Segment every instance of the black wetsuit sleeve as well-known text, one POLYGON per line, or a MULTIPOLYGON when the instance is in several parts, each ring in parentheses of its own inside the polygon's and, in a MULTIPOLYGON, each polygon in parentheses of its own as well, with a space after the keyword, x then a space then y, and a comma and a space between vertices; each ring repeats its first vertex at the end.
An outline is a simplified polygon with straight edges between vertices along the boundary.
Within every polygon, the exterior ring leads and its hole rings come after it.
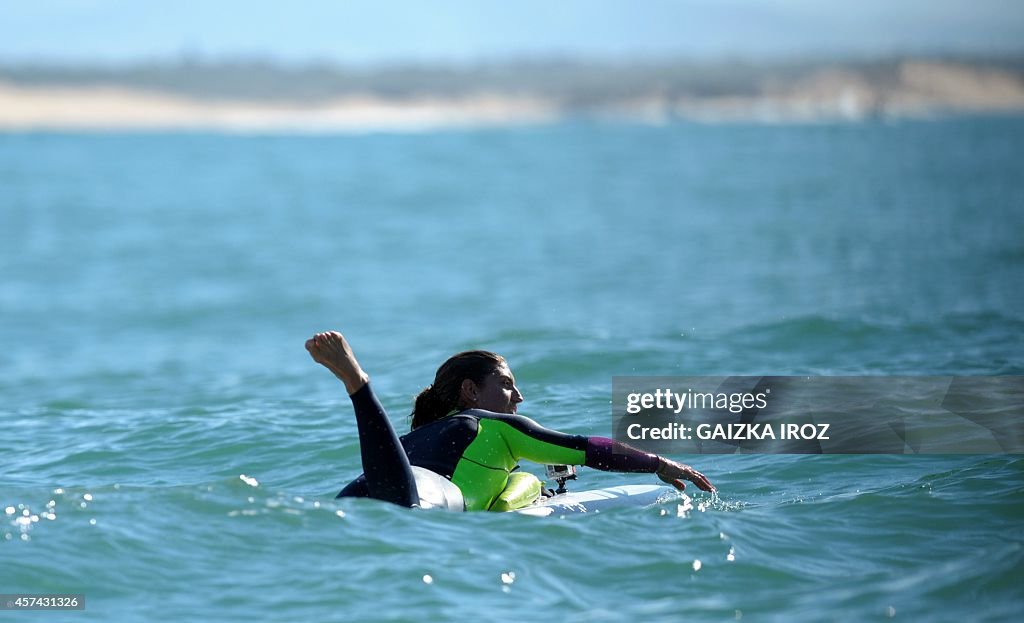
MULTIPOLYGON (((541 446, 556 447, 580 451, 582 461, 572 461, 572 464, 583 464, 589 467, 606 471, 655 473, 659 465, 659 457, 607 438, 571 435, 543 427, 530 418, 519 415, 499 414, 476 410, 470 410, 463 412, 483 418, 496 420, 506 423, 522 437, 506 440, 520 457, 534 460, 546 453, 553 455, 562 453, 552 453, 541 446)), ((544 459, 550 463, 557 459, 544 459)))
MULTIPOLYGON (((365 480, 365 490, 370 497, 409 507, 418 505, 419 497, 408 457, 382 406, 367 383, 350 397, 354 407, 360 443, 361 457, 365 480)), ((350 485, 339 496, 350 490, 350 485)))

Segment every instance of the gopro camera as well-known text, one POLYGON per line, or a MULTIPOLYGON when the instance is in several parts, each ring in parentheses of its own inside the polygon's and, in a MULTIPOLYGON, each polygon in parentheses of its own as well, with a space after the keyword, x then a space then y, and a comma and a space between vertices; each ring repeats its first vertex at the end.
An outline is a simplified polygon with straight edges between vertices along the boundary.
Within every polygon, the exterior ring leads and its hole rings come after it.
POLYGON ((568 492, 564 484, 569 480, 575 480, 577 477, 577 471, 575 466, 569 465, 546 465, 546 477, 558 483, 558 488, 554 493, 559 494, 568 492))

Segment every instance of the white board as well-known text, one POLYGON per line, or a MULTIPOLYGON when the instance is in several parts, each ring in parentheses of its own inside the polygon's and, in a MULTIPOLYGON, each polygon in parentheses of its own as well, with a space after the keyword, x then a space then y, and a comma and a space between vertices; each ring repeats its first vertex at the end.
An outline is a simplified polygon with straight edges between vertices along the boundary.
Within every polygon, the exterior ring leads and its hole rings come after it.
POLYGON ((514 511, 523 514, 542 516, 597 512, 610 508, 622 506, 646 506, 656 503, 663 496, 673 491, 669 486, 647 484, 649 485, 625 485, 600 489, 566 493, 547 498, 542 498, 533 505, 514 511))

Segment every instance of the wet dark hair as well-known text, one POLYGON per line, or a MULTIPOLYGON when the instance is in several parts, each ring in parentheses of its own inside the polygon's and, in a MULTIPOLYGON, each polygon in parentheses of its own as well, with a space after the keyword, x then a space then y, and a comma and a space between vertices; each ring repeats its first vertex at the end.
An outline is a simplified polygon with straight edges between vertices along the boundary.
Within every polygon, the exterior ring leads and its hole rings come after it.
POLYGON ((457 353, 451 357, 438 368, 433 384, 427 387, 418 394, 414 403, 411 428, 415 429, 445 417, 453 410, 457 410, 463 381, 468 378, 478 385, 482 385, 486 376, 495 372, 503 365, 507 365, 503 357, 490 351, 474 350, 457 353))

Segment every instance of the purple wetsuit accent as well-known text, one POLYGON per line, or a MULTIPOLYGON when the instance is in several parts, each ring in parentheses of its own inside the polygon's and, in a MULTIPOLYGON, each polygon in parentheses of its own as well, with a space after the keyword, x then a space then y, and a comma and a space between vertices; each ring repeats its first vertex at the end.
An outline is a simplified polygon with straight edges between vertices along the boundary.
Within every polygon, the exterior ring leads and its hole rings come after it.
POLYGON ((655 473, 659 466, 659 457, 639 450, 611 439, 602 437, 588 437, 587 441, 585 466, 606 471, 655 473))

